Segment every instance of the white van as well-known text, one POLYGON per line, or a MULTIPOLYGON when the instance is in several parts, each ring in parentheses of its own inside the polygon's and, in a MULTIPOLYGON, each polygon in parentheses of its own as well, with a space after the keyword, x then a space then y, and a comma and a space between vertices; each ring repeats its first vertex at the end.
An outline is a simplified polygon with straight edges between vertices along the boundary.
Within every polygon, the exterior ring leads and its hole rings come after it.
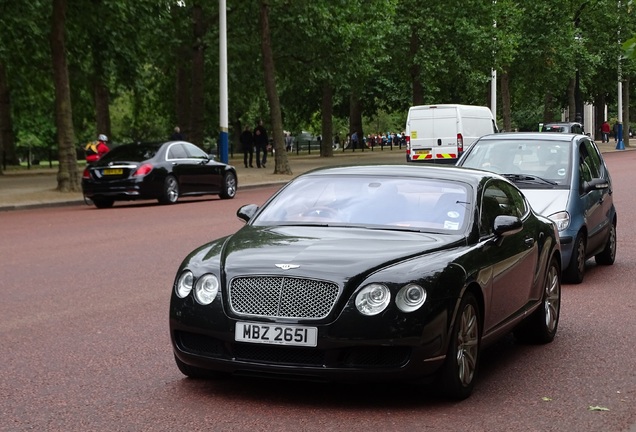
POLYGON ((488 134, 494 133, 498 131, 489 107, 452 104, 441 104, 439 105, 430 105, 414 106, 409 109, 405 130, 407 147, 406 154, 407 162, 434 162, 455 163, 466 147, 466 149, 479 137, 488 134))

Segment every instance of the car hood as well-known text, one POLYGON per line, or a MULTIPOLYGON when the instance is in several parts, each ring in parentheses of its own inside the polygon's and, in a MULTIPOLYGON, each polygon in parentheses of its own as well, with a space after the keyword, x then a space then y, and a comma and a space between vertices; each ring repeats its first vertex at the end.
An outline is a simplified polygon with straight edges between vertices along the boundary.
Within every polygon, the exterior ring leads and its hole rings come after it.
POLYGON ((252 274, 280 274, 332 280, 348 279, 357 275, 364 275, 396 262, 416 256, 459 246, 465 243, 464 235, 440 235, 400 231, 374 230, 354 228, 292 226, 280 227, 258 227, 246 226, 235 234, 227 238, 223 248, 221 264, 229 278, 237 275, 252 274), (291 265, 287 270, 279 265, 291 265))
POLYGON ((521 188, 521 190, 528 200, 533 209, 538 213, 544 216, 549 216, 557 212, 566 210, 566 207, 569 199, 570 191, 561 189, 527 189, 521 188))

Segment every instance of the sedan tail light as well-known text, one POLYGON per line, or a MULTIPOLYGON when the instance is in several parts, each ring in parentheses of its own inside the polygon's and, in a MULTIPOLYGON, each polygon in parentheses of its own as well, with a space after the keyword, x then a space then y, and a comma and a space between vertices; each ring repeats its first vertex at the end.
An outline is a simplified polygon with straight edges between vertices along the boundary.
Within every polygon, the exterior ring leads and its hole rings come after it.
POLYGON ((132 173, 132 177, 137 177, 147 175, 153 168, 152 164, 146 163, 137 168, 133 174, 132 173))

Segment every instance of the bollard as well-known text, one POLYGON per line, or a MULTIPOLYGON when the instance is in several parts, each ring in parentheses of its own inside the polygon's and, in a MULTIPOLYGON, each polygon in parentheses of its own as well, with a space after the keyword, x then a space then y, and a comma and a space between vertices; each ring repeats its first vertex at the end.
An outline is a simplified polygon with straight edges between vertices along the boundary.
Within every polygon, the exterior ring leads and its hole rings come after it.
POLYGON ((623 138, 623 125, 624 124, 620 123, 618 125, 618 138, 616 148, 616 150, 625 150, 623 138))

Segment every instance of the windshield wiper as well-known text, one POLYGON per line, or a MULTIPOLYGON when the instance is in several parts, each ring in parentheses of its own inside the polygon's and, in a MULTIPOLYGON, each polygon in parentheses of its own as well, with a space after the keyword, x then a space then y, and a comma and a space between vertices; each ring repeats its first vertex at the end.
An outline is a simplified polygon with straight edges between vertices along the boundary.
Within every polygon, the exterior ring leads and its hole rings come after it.
POLYGON ((540 183, 552 185, 558 185, 558 183, 554 181, 545 179, 541 177, 523 174, 503 174, 503 176, 514 182, 523 182, 540 183))

